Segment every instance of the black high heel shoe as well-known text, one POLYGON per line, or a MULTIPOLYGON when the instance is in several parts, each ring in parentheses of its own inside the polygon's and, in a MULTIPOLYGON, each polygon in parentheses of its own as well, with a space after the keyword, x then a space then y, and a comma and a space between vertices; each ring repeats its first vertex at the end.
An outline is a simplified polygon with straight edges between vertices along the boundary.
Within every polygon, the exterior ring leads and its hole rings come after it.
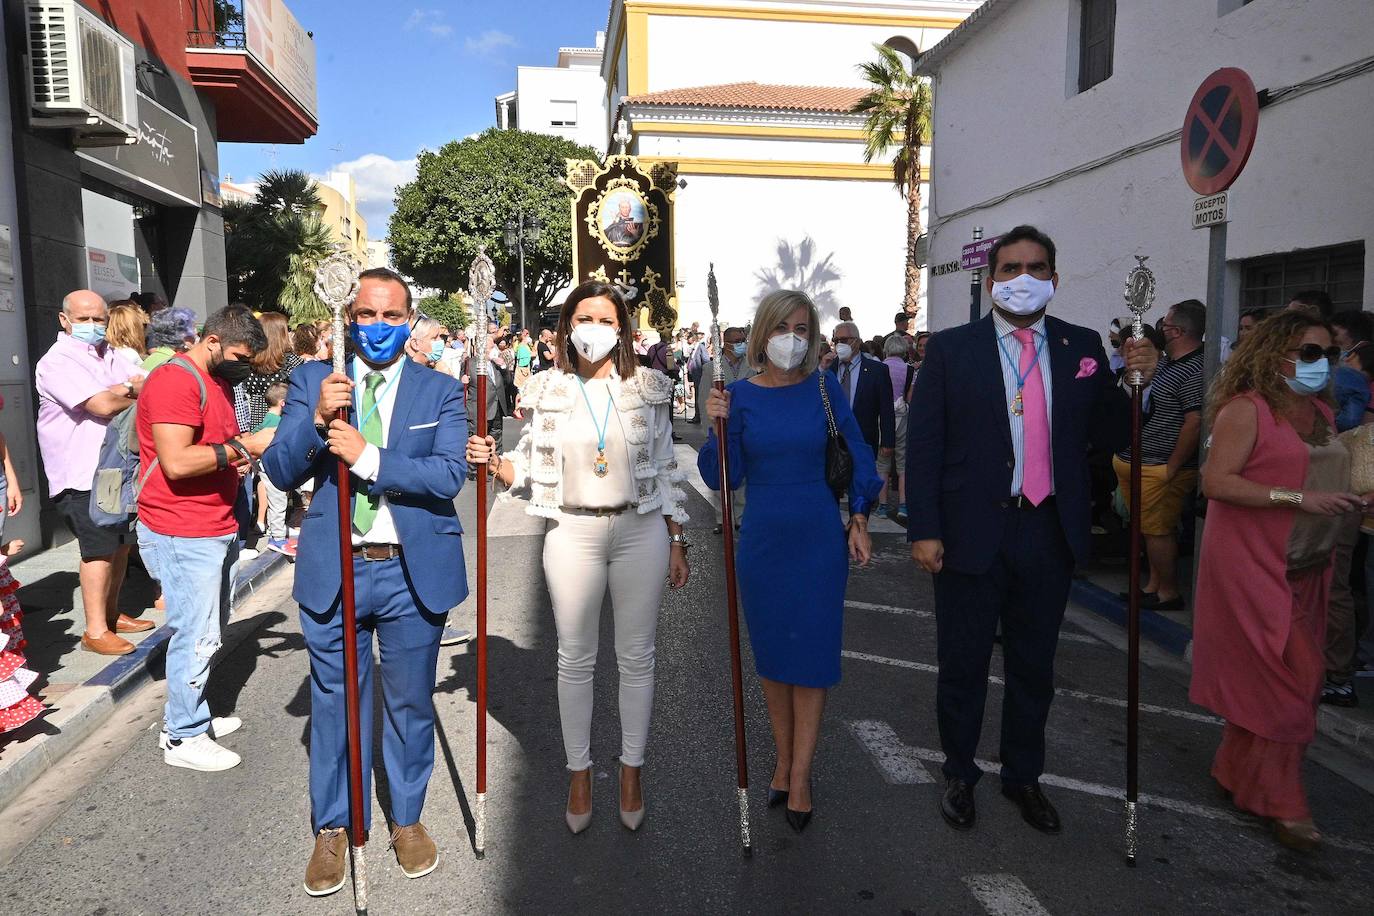
POLYGON ((789 797, 789 791, 774 788, 769 785, 767 804, 770 809, 786 803, 789 797))
POLYGON ((802 811, 797 811, 790 808, 786 808, 786 818, 788 823, 796 833, 801 834, 807 827, 812 819, 814 811, 814 798, 812 810, 802 811))

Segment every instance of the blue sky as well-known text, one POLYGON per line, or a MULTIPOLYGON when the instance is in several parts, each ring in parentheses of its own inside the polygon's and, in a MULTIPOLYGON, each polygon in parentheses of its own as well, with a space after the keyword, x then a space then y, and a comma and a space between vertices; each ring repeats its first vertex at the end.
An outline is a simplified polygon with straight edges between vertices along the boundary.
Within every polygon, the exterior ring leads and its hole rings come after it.
POLYGON ((319 133, 303 145, 221 144, 220 173, 243 182, 270 168, 298 168, 317 174, 341 168, 354 174, 371 239, 384 238, 394 185, 412 178, 414 157, 420 148, 433 148, 494 125, 494 96, 515 88, 516 65, 554 65, 558 46, 591 46, 607 18, 610 0, 429 0, 425 2, 378 3, 374 0, 286 0, 303 27, 314 32, 317 52, 319 112, 319 133))

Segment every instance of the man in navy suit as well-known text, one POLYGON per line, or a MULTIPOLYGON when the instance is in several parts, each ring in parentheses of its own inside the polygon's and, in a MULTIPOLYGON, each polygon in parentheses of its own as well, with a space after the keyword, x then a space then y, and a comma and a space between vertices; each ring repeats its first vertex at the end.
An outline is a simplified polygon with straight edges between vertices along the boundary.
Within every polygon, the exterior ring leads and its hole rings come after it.
MULTIPOLYGON (((994 307, 989 316, 931 337, 912 398, 907 468, 908 534, 916 564, 934 574, 938 645, 937 712, 947 783, 941 813, 953 828, 971 829, 976 817, 973 789, 982 772, 975 761, 984 712, 990 657, 1000 620, 1005 677, 1000 753, 1002 790, 1032 826, 1046 833, 1060 832, 1060 818, 1037 784, 1044 768, 1046 722, 1054 694, 1053 661, 1074 565, 1089 554, 1091 505, 1088 454, 1094 447, 1114 451, 1129 438, 1129 399, 1117 385, 1097 333, 1044 314, 1058 284, 1053 241, 1032 226, 1019 226, 999 238, 990 252, 987 289, 994 307)), ((1158 357, 1153 348, 1127 346, 1127 367, 1151 377, 1158 357)))
POLYGON ((895 446, 895 419, 891 380, 888 367, 879 360, 864 358, 861 349, 862 341, 856 323, 846 321, 837 325, 831 335, 836 357, 828 369, 838 377, 842 391, 846 391, 853 412, 867 444, 873 449, 875 455, 890 456, 895 446))
POLYGON ((466 419, 459 381, 411 362, 403 352, 413 317, 409 290, 401 276, 383 268, 363 272, 349 327, 355 351, 344 374, 334 374, 324 362, 309 362, 293 371, 279 429, 262 462, 269 477, 280 489, 292 490, 313 478, 316 493, 303 522, 298 548, 294 593, 311 662, 310 788, 315 848, 306 871, 306 892, 318 896, 335 892, 344 884, 349 816, 337 476, 339 458, 352 470, 352 560, 358 627, 365 826, 370 830, 373 691, 372 633, 379 637, 384 716, 382 750, 390 797, 391 842, 404 874, 415 879, 431 872, 437 863, 437 849, 419 820, 434 759, 434 688, 439 642, 447 613, 467 596, 460 524, 453 504, 465 478, 466 419), (350 422, 334 418, 339 407, 350 407, 350 422))

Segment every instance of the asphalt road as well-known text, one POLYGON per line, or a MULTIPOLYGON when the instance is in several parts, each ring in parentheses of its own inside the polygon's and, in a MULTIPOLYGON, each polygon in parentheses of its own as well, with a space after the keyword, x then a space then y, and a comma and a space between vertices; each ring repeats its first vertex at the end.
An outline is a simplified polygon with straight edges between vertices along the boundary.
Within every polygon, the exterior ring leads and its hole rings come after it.
MULTIPOLYGON (((720 546, 706 501, 690 489, 694 573, 688 589, 666 597, 660 625, 656 711, 645 778, 648 819, 638 835, 623 830, 615 814, 616 688, 609 612, 604 613, 594 728, 595 820, 590 831, 574 838, 562 824, 566 786, 555 696, 555 638, 540 563, 542 526, 508 503, 493 510, 489 826, 486 859, 476 862, 471 847, 475 659, 470 646, 442 650, 435 699, 440 717, 436 763, 424 819, 441 848, 440 867, 424 880, 405 880, 387 847, 380 804, 367 853, 374 913, 822 913, 1091 914, 1113 912, 1368 913, 1374 889, 1374 813, 1367 768, 1331 748, 1316 747, 1305 773, 1316 817, 1330 842, 1312 857, 1281 850, 1258 821, 1230 809, 1207 776, 1220 725, 1186 702, 1186 672, 1151 652, 1143 677, 1141 855, 1138 869, 1123 865, 1124 663, 1119 629, 1072 608, 1061 641, 1045 785, 1066 823, 1062 836, 1034 833, 996 790, 995 773, 978 787, 979 823, 969 834, 948 830, 937 813, 941 785, 934 711, 934 626, 929 578, 914 572, 900 533, 877 534, 875 563, 849 578, 844 682, 831 694, 816 764, 815 821, 800 837, 763 803, 772 757, 766 715, 745 645, 754 856, 743 860, 737 840, 729 676, 720 546)), ((211 703, 217 715, 234 712, 248 724, 226 741, 245 761, 225 774, 200 774, 165 766, 155 745, 161 683, 130 697, 114 721, 0 816, 0 913, 339 914, 350 912, 350 893, 313 900, 300 887, 311 845, 307 791, 308 668, 287 574, 255 598, 255 616, 211 676, 211 703)), ((991 687, 982 757, 995 758, 1002 692, 991 687)), ((470 529, 473 497, 465 492, 459 506, 470 529)), ((453 619, 471 625, 470 601, 453 619)))

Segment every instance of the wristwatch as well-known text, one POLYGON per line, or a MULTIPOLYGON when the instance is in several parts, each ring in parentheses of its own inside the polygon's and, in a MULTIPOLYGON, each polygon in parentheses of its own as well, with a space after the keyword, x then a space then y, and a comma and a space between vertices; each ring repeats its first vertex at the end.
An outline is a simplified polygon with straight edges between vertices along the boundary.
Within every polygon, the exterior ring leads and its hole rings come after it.
POLYGON ((670 544, 679 546, 686 551, 691 546, 684 533, 670 534, 670 544))

